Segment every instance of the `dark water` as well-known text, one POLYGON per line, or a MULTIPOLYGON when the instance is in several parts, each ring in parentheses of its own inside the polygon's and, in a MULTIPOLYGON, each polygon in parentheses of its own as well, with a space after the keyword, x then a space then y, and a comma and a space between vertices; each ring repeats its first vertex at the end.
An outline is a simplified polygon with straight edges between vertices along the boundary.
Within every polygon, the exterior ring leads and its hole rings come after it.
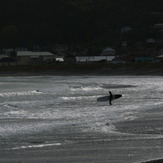
POLYGON ((68 77, 40 76, 38 77, 1 77, 0 82, 0 162, 89 162, 132 163, 161 158, 163 157, 163 127, 162 122, 163 118, 163 77, 138 77, 132 76, 120 77, 68 77), (108 102, 97 102, 96 98, 107 95, 110 90, 115 94, 123 94, 122 98, 113 101, 113 105, 110 107, 108 102))

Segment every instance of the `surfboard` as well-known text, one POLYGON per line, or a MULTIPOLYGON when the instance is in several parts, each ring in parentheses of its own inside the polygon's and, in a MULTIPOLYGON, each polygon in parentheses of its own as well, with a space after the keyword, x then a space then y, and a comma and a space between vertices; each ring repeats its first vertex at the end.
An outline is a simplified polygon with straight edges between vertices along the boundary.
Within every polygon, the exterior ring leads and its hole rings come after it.
MULTIPOLYGON (((98 103, 99 102, 102 102, 109 101, 109 97, 111 96, 105 96, 97 98, 98 103)), ((120 94, 116 94, 114 95, 113 96, 113 100, 117 99, 123 96, 120 94)))

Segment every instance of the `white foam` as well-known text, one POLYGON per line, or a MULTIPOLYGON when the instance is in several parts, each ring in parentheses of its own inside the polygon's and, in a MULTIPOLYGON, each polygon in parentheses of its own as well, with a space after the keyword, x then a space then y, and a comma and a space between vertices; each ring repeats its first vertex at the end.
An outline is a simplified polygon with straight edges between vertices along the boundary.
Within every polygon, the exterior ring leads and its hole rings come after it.
POLYGON ((18 118, 23 117, 25 117, 27 113, 27 111, 22 110, 18 111, 20 110, 11 110, 13 111, 6 112, 2 115, 5 115, 9 117, 14 117, 12 116, 16 117, 20 117, 18 118))
POLYGON ((51 143, 47 144, 43 144, 29 145, 17 147, 11 148, 14 150, 22 149, 35 148, 41 148, 51 146, 59 146, 62 144, 60 143, 51 143))
POLYGON ((85 132, 89 132, 89 131, 97 133, 117 133, 116 128, 111 122, 107 123, 99 122, 97 122, 91 125, 90 123, 83 131, 85 132))
POLYGON ((82 87, 78 86, 80 87, 71 87, 71 90, 74 91, 82 91, 80 90, 84 91, 88 91, 101 90, 102 88, 98 86, 80 86, 82 87))
POLYGON ((18 92, 10 92, 0 93, 0 96, 3 97, 17 96, 18 96, 27 95, 25 96, 32 95, 36 95, 41 94, 43 93, 36 90, 32 90, 34 91, 30 91, 18 92))
POLYGON ((125 120, 134 120, 138 117, 134 114, 137 114, 134 112, 127 112, 121 115, 123 116, 125 120))
POLYGON ((138 117, 134 116, 128 116, 123 118, 126 120, 134 120, 138 117))
POLYGON ((67 100, 75 100, 88 99, 92 99, 98 97, 96 96, 74 96, 76 97, 70 96, 68 97, 64 96, 66 97, 61 97, 62 99, 67 100))

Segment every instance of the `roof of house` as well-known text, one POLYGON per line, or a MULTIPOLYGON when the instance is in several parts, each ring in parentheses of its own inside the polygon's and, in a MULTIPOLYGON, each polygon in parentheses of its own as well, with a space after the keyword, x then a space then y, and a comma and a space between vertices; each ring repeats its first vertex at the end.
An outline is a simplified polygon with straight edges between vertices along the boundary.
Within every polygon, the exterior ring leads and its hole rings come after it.
POLYGON ((0 55, 0 59, 4 58, 8 58, 8 56, 6 55, 0 55))
POLYGON ((154 24, 154 28, 163 28, 163 23, 159 23, 161 24, 154 24))
POLYGON ((163 54, 160 55, 155 58, 158 58, 163 59, 163 54))
POLYGON ((108 48, 103 49, 103 51, 116 51, 112 48, 110 47, 106 47, 108 48))
POLYGON ((17 54, 18 57, 23 56, 53 56, 55 55, 49 52, 39 52, 25 51, 18 51, 17 54))

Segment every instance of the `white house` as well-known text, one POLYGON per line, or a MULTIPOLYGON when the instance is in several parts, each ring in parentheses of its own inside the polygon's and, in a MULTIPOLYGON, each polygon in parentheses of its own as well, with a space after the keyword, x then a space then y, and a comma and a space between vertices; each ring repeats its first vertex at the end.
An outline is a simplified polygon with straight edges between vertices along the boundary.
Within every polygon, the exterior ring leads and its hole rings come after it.
POLYGON ((114 56, 76 56, 76 62, 94 62, 105 61, 109 61, 107 62, 111 61, 110 62, 116 57, 114 56))
POLYGON ((105 48, 102 53, 102 54, 108 56, 106 55, 111 55, 112 56, 116 54, 116 52, 113 48, 109 47, 107 48, 105 48))
POLYGON ((58 56, 56 56, 55 59, 56 62, 64 62, 64 57, 58 56))

